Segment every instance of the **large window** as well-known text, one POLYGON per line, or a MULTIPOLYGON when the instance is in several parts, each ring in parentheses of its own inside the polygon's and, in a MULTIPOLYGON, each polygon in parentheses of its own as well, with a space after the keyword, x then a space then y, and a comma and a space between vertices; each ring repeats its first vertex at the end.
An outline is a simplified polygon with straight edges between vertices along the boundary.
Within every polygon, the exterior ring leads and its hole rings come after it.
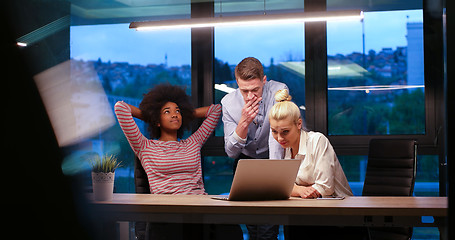
POLYGON ((372 135, 425 134, 425 103, 423 61, 423 15, 422 10, 412 10, 408 11, 365 12, 365 17, 363 21, 347 22, 327 22, 328 72, 328 135, 372 135))
MULTIPOLYGON (((327 136, 332 137, 354 138, 359 136, 396 135, 427 135, 425 85, 423 67, 423 10, 407 10, 409 11, 366 12, 364 21, 327 22, 327 102, 327 136)), ((103 87, 111 106, 119 99, 138 106, 144 93, 158 83, 166 82, 187 87, 187 93, 191 95, 191 30, 149 32, 139 32, 129 29, 127 24, 71 26, 71 56, 75 74, 82 68, 93 69, 103 87)), ((243 58, 251 56, 258 58, 263 64, 268 79, 286 83, 295 102, 300 106, 305 119, 305 62, 314 59, 305 59, 304 24, 266 26, 224 27, 214 29, 213 90, 214 102, 219 104, 223 96, 237 88, 233 69, 243 58)), ((116 154, 123 162, 123 167, 116 172, 115 192, 134 192, 133 169, 134 155, 117 124, 73 148, 71 155, 67 158, 65 167, 71 170, 76 159, 87 154, 116 154)), ((215 154, 202 155, 205 188, 208 194, 228 193, 233 178, 232 169, 233 159, 227 158, 219 145, 215 154)), ((439 192, 438 159, 436 155, 418 155, 417 176, 414 194, 418 196, 437 196, 439 192)), ((361 195, 367 162, 367 156, 347 151, 341 154, 337 151, 339 159, 355 195, 361 195)), ((205 145, 221 144, 224 136, 221 119, 215 131, 215 140, 205 145)), ((416 236, 437 236, 437 231, 425 229, 416 229, 416 236)), ((142 121, 136 121, 143 133, 147 134, 147 127, 142 121)), ((337 141, 331 141, 337 150, 337 141)))
MULTIPOLYGON (((71 64, 71 74, 74 79, 81 72, 91 71, 96 74, 94 78, 102 85, 112 110, 115 103, 120 100, 136 106, 141 102, 143 95, 156 85, 162 83, 167 83, 183 86, 186 90, 187 94, 191 96, 191 34, 189 29, 157 32, 140 32, 128 28, 128 24, 114 24, 106 25, 71 26, 70 32, 71 64)), ((122 167, 116 170, 115 192, 134 192, 134 154, 118 124, 117 123, 108 129, 104 130, 87 140, 71 149, 71 153, 65 160, 63 167, 67 173, 78 172, 77 168, 85 168, 75 163, 92 154, 115 154, 122 163, 122 167)), ((142 133, 149 137, 145 122, 135 119, 142 133)))

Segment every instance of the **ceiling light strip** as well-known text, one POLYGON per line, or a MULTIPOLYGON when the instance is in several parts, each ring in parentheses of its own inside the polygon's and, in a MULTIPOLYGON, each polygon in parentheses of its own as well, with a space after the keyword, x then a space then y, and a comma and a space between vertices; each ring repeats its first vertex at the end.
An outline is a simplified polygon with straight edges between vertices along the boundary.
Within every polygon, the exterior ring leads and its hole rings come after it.
POLYGON ((333 11, 311 12, 259 15, 237 16, 233 16, 209 18, 200 18, 182 19, 136 22, 132 22, 128 28, 139 30, 137 31, 150 30, 177 29, 186 28, 196 28, 211 27, 232 26, 257 25, 282 24, 286 23, 307 22, 332 21, 358 20, 363 19, 363 12, 359 10, 348 10, 344 11, 333 11))
POLYGON ((334 87, 328 88, 328 90, 335 91, 368 91, 380 91, 395 90, 408 89, 419 88, 423 88, 426 86, 422 85, 374 85, 372 86, 362 86, 342 87, 334 87))

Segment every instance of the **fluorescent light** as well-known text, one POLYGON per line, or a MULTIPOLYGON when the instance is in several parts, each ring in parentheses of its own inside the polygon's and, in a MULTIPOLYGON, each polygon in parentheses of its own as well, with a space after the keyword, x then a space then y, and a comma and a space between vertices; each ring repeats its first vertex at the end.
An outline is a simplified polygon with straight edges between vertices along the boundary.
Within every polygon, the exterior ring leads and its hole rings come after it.
POLYGON ((302 22, 334 21, 358 20, 363 19, 364 16, 362 11, 358 10, 349 10, 345 11, 332 11, 310 12, 279 14, 252 15, 244 16, 229 16, 223 17, 201 18, 182 19, 134 22, 130 24, 129 28, 135 29, 139 31, 148 30, 179 29, 184 28, 195 28, 212 27, 233 26, 258 25, 278 24, 302 22))
POLYGON ((333 90, 342 91, 365 91, 368 93, 372 91, 379 91, 396 90, 407 89, 420 88, 424 88, 424 85, 374 85, 370 86, 362 86, 342 87, 336 87, 328 88, 328 90, 335 91, 333 90))
POLYGON ((17 46, 22 47, 26 47, 27 45, 27 43, 21 42, 17 42, 17 44, 16 42, 17 46))

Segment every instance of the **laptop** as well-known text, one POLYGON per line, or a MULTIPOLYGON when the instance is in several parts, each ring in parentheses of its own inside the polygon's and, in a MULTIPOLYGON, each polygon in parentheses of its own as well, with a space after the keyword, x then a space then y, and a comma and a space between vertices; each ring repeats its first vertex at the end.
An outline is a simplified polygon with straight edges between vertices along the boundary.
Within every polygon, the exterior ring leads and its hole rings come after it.
POLYGON ((215 199, 233 201, 269 200, 284 200, 290 197, 297 174, 300 166, 301 160, 297 159, 281 159, 277 160, 269 159, 241 159, 238 163, 237 168, 232 183, 229 196, 220 196, 212 197, 215 199))

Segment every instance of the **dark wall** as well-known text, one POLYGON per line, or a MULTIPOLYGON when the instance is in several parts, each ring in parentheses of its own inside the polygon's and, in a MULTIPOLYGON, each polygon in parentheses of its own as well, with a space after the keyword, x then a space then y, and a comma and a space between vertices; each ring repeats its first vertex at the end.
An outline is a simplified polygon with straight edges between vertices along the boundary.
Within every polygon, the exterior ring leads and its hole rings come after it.
MULTIPOLYGON (((70 16, 70 5, 69 1, 55 0, 56 1, 44 0, 15 0, 6 2, 6 7, 2 6, 6 12, 5 16, 11 26, 11 38, 17 39, 29 33, 55 21, 61 18, 70 16)), ((25 60, 28 65, 31 74, 34 75, 49 68, 69 59, 70 57, 70 26, 69 26, 54 32, 54 28, 46 32, 52 32, 54 33, 43 39, 33 43, 26 47, 20 49, 21 53, 25 58, 25 60)), ((38 33, 34 36, 39 36, 45 33, 38 33)))
POLYGON ((35 74, 66 60, 69 59, 69 26, 64 30, 60 31, 49 37, 26 48, 19 48, 16 44, 16 39, 25 34, 64 15, 69 13, 69 5, 58 1, 24 1, 8 1, 3 7, 1 17, 2 23, 2 36, 0 40, 0 52, 5 61, 1 65, 1 89, 4 95, 2 119, 2 135, 6 146, 2 145, 2 195, 6 200, 5 209, 10 209, 4 218, 7 222, 5 231, 20 239, 29 239, 41 237, 56 239, 90 239, 90 219, 84 209, 84 197, 77 187, 68 177, 64 176, 61 169, 62 155, 40 96, 33 79, 35 74))

